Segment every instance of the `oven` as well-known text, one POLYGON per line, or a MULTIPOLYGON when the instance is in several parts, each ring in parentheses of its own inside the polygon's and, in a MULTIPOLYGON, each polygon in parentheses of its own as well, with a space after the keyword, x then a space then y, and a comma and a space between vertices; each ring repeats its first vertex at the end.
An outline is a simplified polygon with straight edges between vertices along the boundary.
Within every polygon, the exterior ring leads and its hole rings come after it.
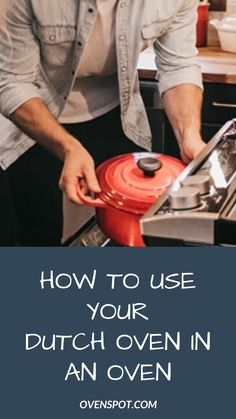
POLYGON ((147 246, 165 245, 169 246, 178 245, 213 245, 236 246, 236 118, 225 124, 212 139, 196 159, 191 162, 170 187, 151 207, 140 220, 141 233, 147 246))

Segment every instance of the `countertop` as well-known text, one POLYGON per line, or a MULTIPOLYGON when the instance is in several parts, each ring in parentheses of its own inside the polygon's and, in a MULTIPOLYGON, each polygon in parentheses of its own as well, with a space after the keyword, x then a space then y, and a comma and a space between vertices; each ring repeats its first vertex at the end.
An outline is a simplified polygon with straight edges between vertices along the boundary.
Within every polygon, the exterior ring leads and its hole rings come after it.
MULTIPOLYGON (((206 47, 204 48, 199 48, 198 61, 202 68, 203 78, 204 82, 223 83, 236 84, 236 54, 222 51, 219 47, 206 47)), ((154 57, 154 52, 152 48, 148 48, 148 49, 142 52, 139 59, 138 66, 139 77, 147 79, 156 79, 157 73, 154 57)))

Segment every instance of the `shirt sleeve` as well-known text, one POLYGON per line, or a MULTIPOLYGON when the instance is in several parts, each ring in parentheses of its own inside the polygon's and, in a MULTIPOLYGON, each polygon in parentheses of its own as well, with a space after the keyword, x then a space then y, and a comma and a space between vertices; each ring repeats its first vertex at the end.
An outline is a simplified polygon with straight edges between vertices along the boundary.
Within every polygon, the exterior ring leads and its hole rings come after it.
POLYGON ((165 91, 178 85, 187 83, 194 84, 203 89, 201 69, 197 62, 196 33, 197 8, 198 0, 183 0, 178 12, 165 33, 161 37, 157 39, 154 45, 154 48, 156 56, 156 63, 159 74, 159 86, 160 94, 163 95, 165 91))
POLYGON ((36 77, 40 63, 40 52, 39 45, 32 28, 33 22, 33 15, 30 2, 29 0, 14 0, 10 2, 10 7, 7 13, 6 20, 9 37, 4 32, 0 31, 0 111, 5 117, 9 117, 20 105, 32 98, 36 97, 40 97, 40 92, 36 77))

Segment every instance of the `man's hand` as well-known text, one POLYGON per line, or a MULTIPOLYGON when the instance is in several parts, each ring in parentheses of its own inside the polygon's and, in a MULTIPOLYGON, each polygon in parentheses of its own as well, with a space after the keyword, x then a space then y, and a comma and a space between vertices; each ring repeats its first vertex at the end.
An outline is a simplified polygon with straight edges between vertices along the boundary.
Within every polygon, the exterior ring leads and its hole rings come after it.
POLYGON ((179 144, 181 159, 186 163, 188 163, 198 155, 203 149, 206 145, 205 143, 199 135, 198 136, 196 132, 188 132, 187 134, 186 132, 182 140, 181 144, 179 144))
POLYGON ((93 159, 83 146, 78 142, 71 149, 71 150, 67 152, 65 156, 63 169, 61 175, 59 183, 60 188, 66 195, 68 199, 72 202, 76 204, 81 204, 83 203, 79 198, 77 194, 78 182, 80 183, 80 187, 83 194, 86 195, 90 191, 96 193, 100 192, 100 188, 96 177, 93 159))

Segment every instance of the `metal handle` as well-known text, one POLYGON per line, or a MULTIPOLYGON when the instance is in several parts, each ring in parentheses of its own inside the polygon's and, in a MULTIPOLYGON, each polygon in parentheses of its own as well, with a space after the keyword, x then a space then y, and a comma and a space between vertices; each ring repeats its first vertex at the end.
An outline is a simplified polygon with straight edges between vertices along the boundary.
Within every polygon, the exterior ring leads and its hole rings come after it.
POLYGON ((222 107, 227 108, 236 109, 236 104, 225 103, 221 102, 223 103, 215 101, 214 101, 212 102, 212 106, 217 107, 222 107))
POLYGON ((147 158, 142 158, 138 160, 137 164, 138 168, 142 170, 145 177, 154 177, 156 171, 161 169, 162 165, 162 163, 161 161, 151 157, 145 157, 147 158))
POLYGON ((97 198, 93 199, 91 196, 87 196, 82 193, 79 181, 78 180, 77 194, 79 198, 83 203, 93 207, 107 208, 107 204, 99 198, 97 198))

